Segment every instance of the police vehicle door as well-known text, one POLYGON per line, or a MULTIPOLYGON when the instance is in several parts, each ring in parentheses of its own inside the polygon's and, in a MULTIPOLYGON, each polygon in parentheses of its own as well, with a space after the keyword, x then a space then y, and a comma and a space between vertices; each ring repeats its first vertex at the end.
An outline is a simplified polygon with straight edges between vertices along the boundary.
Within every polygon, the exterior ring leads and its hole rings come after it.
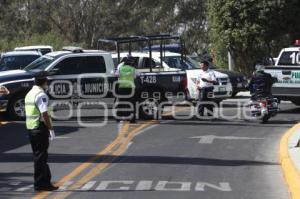
POLYGON ((54 71, 55 75, 49 77, 50 82, 49 83, 49 93, 51 101, 51 103, 54 109, 68 109, 73 108, 73 106, 77 103, 75 99, 76 94, 74 91, 74 85, 76 84, 78 75, 79 75, 78 67, 81 60, 81 57, 76 56, 78 57, 68 57, 57 63, 50 71, 50 72, 54 71))

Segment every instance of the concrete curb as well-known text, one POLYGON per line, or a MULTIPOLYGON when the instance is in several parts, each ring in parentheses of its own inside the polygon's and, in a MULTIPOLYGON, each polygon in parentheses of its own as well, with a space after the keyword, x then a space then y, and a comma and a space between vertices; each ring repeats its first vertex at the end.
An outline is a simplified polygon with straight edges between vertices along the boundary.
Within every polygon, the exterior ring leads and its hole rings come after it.
POLYGON ((300 197, 300 158, 297 156, 300 156, 300 148, 296 148, 296 145, 300 137, 300 123, 298 123, 298 124, 294 126, 285 133, 280 142, 279 156, 281 165, 284 175, 285 178, 289 188, 291 198, 294 199, 299 199, 300 197))

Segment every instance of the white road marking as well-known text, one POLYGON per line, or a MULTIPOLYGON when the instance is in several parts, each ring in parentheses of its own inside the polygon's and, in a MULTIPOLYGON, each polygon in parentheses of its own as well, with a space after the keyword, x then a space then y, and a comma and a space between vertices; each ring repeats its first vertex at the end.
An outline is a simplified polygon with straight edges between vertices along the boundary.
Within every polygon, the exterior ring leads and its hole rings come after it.
POLYGON ((85 185, 78 189, 76 190, 83 191, 87 191, 93 188, 94 186, 97 182, 98 181, 90 181, 85 184, 85 185))
POLYGON ((33 188, 35 186, 33 185, 27 185, 27 186, 20 188, 16 189, 16 192, 22 192, 27 191, 33 188))
POLYGON ((21 184, 23 182, 17 181, 11 181, 13 182, 9 182, 9 185, 13 186, 17 186, 21 184))
POLYGON ((153 182, 151 181, 140 181, 137 185, 135 190, 138 191, 150 191, 152 187, 153 182))
POLYGON ((69 181, 65 182, 62 186, 60 186, 58 191, 63 191, 67 190, 68 187, 74 183, 74 181, 69 181))
POLYGON ((213 189, 215 189, 221 191, 227 192, 232 191, 230 184, 226 182, 221 182, 220 181, 219 186, 212 184, 204 182, 199 182, 196 184, 195 191, 205 191, 205 187, 209 187, 213 189))
POLYGON ((134 181, 130 181, 132 180, 128 181, 102 181, 96 189, 98 191, 102 191, 107 190, 111 191, 126 190, 130 190, 130 187, 128 186, 124 186, 116 188, 109 188, 109 185, 115 184, 130 185, 134 183, 134 181))
POLYGON ((55 136, 54 140, 55 139, 70 139, 72 137, 59 136, 55 136))
MULTIPOLYGON (((133 181, 133 180, 110 180, 108 181, 99 181, 101 182, 94 181, 90 181, 86 183, 81 187, 77 189, 73 190, 68 189, 75 181, 70 181, 66 182, 59 188, 58 192, 71 191, 83 191, 81 192, 88 191, 129 191, 127 190, 134 191, 159 191, 180 192, 184 192, 191 191, 202 192, 212 190, 224 192, 229 192, 233 190, 228 182, 220 182, 213 184, 206 182, 190 182, 168 181, 158 181, 155 183, 150 180, 133 181)), ((25 192, 33 189, 34 185, 29 185, 22 187, 15 190, 17 192, 25 192)), ((10 191, 13 189, 8 187, 0 188, 0 192, 10 191)))
POLYGON ((162 181, 158 182, 158 183, 155 188, 156 191, 190 191, 191 189, 191 184, 193 183, 189 182, 171 182, 165 181, 162 181))
POLYGON ((189 137, 189 139, 199 139, 199 144, 212 144, 215 139, 230 140, 261 140, 266 138, 259 138, 247 137, 243 137, 227 136, 220 136, 210 135, 206 135, 204 136, 199 136, 189 137))

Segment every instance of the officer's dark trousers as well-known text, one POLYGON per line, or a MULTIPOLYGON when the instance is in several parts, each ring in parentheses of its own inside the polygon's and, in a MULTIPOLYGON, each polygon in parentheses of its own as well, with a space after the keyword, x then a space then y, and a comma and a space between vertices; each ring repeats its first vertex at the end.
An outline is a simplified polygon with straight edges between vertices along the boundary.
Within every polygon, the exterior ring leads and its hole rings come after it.
POLYGON ((208 112, 208 116, 212 116, 213 114, 213 110, 214 106, 211 103, 212 100, 209 97, 208 99, 208 94, 211 92, 213 92, 214 87, 205 87, 207 88, 203 88, 199 89, 199 99, 200 103, 198 108, 198 112, 200 116, 204 116, 204 112, 205 108, 206 108, 208 112))
POLYGON ((118 88, 118 93, 119 97, 117 101, 118 101, 117 112, 118 120, 125 118, 128 120, 135 121, 136 119, 136 90, 133 88, 118 88), (121 110, 123 109, 127 109, 129 110, 128 111, 121 110), (133 117, 129 118, 127 118, 131 115, 133 117), (131 104, 133 106, 131 106, 127 104, 131 104), (129 111, 130 108, 132 110, 130 111, 129 111))
POLYGON ((32 130, 28 130, 29 134, 29 137, 33 153, 34 161, 34 187, 36 188, 43 187, 51 185, 51 173, 49 167, 47 163, 48 159, 48 150, 47 152, 49 145, 49 131, 45 125, 44 123, 41 123, 38 129, 32 130))

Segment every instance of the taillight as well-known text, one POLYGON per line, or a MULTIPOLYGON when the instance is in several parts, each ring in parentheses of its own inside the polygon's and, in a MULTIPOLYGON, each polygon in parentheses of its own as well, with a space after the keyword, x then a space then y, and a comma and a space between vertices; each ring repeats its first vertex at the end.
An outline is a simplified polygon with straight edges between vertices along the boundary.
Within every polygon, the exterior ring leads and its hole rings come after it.
POLYGON ((268 101, 265 100, 261 101, 262 107, 267 107, 267 102, 268 101))
POLYGON ((182 89, 186 90, 187 88, 187 77, 183 77, 181 80, 180 85, 182 89))

